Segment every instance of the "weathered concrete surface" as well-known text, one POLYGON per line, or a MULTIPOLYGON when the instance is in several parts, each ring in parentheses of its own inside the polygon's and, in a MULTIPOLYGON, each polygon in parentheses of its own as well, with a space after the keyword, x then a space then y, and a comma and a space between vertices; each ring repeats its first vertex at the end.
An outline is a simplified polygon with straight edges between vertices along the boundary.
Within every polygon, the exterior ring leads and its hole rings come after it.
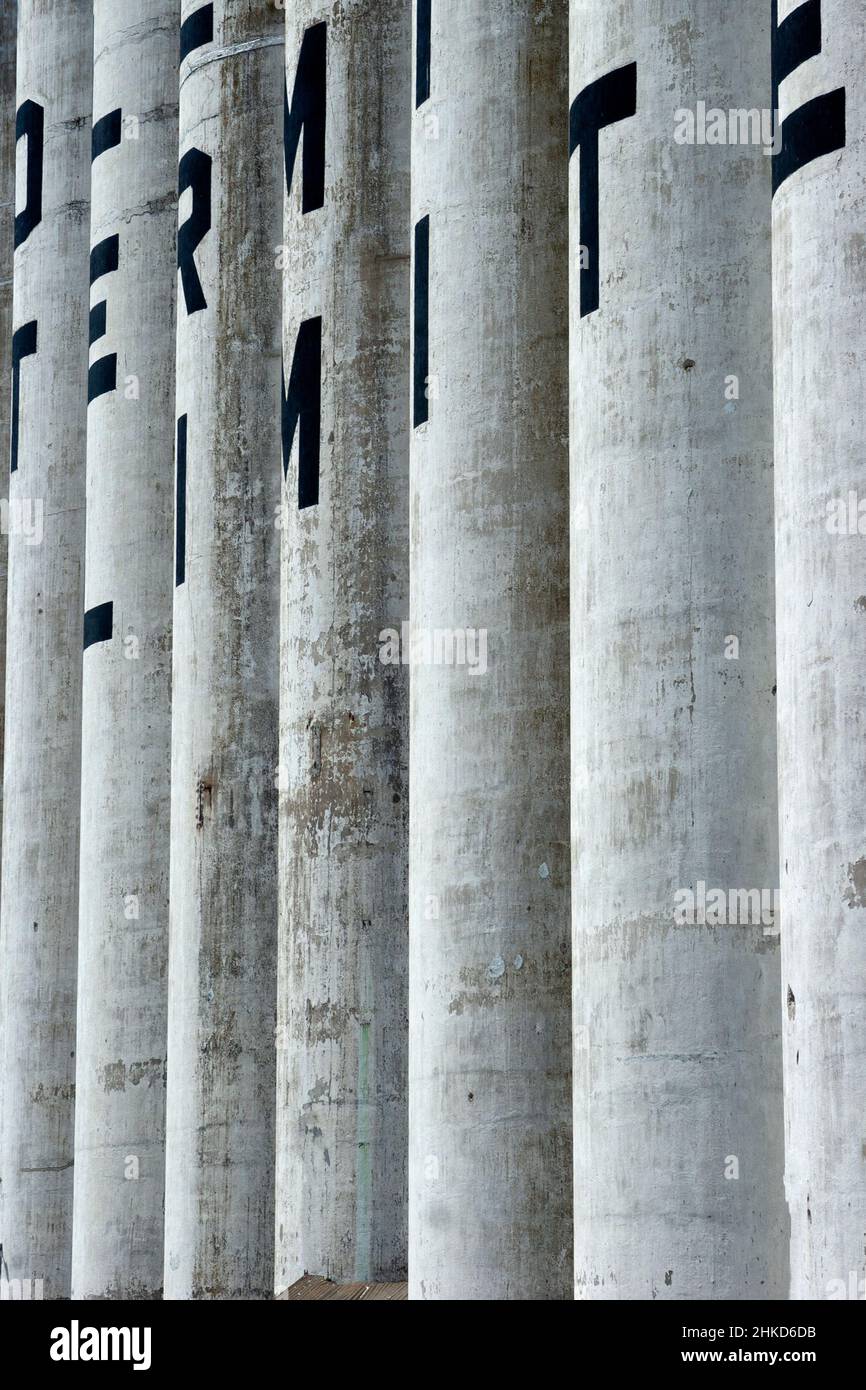
MULTIPOLYGON (((15 66, 17 19, 17 0, 13 0, 0 12, 0 102, 6 115, 0 127, 0 379, 4 384, 0 405, 0 497, 8 498, 11 394, 7 388, 11 378, 13 252, 16 151, 15 128, 8 114, 15 108, 15 66)), ((2 834, 2 780, 5 695, 7 543, 8 527, 0 527, 0 834, 2 834)), ((3 1239, 3 1195, 2 1172, 0 1168, 0 1247, 3 1239)), ((0 1073, 0 1132, 3 1124, 3 1098, 4 1076, 0 1073)), ((3 1056, 2 1029, 2 980, 0 980, 0 1057, 3 1056)), ((0 1139, 0 1162, 4 1152, 0 1139)), ((2 941, 0 941, 0 962, 2 962, 2 941)))
POLYGON ((336 7, 327 0, 298 0, 287 5, 286 75, 289 101, 297 106, 302 83, 296 78, 304 32, 326 22, 326 180, 323 206, 302 212, 303 181, 313 155, 309 124, 304 131, 286 206, 283 349, 287 390, 301 323, 321 316, 323 370, 318 504, 299 508, 297 435, 289 458, 284 501, 282 576, 280 895, 276 1215, 277 1289, 307 1272, 341 1280, 390 1281, 405 1277, 408 999, 408 667, 381 663, 379 633, 409 617, 409 217, 411 6, 408 0, 354 0, 336 7))
POLYGON ((412 623, 420 656, 434 629, 487 631, 487 661, 474 635, 464 665, 417 664, 412 671, 411 713, 409 1270, 411 1299, 566 1299, 572 1291, 568 750, 567 364, 567 179, 564 126, 567 107, 567 7, 535 0, 438 0, 432 10, 431 95, 414 113, 412 223, 429 216, 429 419, 413 430, 411 469, 412 623))
MULTIPOLYGON (((179 221, 204 231, 193 258, 206 307, 190 309, 179 279, 177 315, 177 414, 187 420, 185 579, 175 588, 173 692, 165 1297, 174 1298, 272 1298, 275 1212, 273 1208, 277 901, 277 764, 279 533, 275 523, 280 497, 280 279, 273 260, 282 232, 283 13, 270 5, 218 0, 213 11, 213 39, 191 50, 180 67, 180 153, 198 149, 211 163, 211 217, 206 217, 206 177, 180 198, 179 221)), ((183 20, 202 7, 184 0, 183 20)))
POLYGON ((44 141, 32 138, 32 160, 43 152, 40 200, 26 200, 23 176, 18 185, 17 211, 31 211, 30 230, 15 250, 13 327, 36 335, 35 349, 21 359, 17 471, 10 478, 10 499, 41 521, 41 542, 35 543, 37 528, 9 536, 7 644, 15 659, 7 668, 4 791, 2 946, 4 1118, 1 1168, 5 1197, 3 1251, 10 1279, 42 1279, 45 1298, 69 1295, 71 1248, 76 962, 87 354, 90 127, 92 28, 90 8, 68 0, 19 0, 17 104, 34 103, 44 110, 44 141))
MULTIPOLYGON (((866 705, 866 582, 864 576, 863 402, 866 397, 863 307, 866 284, 866 13, 858 0, 822 0, 822 51, 791 73, 781 86, 780 113, 783 121, 806 102, 845 89, 845 145, 793 172, 775 194, 773 224, 775 361, 777 610, 779 675, 779 777, 783 907, 782 986, 785 1052, 786 1188, 791 1221, 791 1298, 864 1298, 866 1210, 866 889, 864 709, 866 705)), ((830 121, 813 117, 812 133, 829 132, 830 121)), ((793 8, 783 3, 780 20, 793 8)))
POLYGON ((171 630, 174 584, 174 405, 177 190, 177 83, 180 0, 142 0, 133 14, 112 0, 96 0, 94 7, 94 122, 110 121, 109 145, 93 159, 91 185, 91 248, 118 235, 118 268, 92 283, 91 307, 105 306, 105 331, 91 345, 91 364, 116 355, 114 387, 89 403, 85 611, 113 603, 111 638, 91 645, 84 655, 78 1017, 72 1291, 79 1298, 154 1298, 162 1291, 171 718, 171 630))
POLYGON ((599 308, 581 316, 580 251, 591 229, 581 218, 580 171, 585 145, 571 159, 572 844, 573 848, 576 1295, 593 1299, 759 1299, 785 1296, 786 1226, 783 1197, 778 939, 760 925, 674 925, 676 893, 697 887, 771 890, 778 885, 775 789, 770 286, 770 162, 759 145, 682 145, 673 138, 680 108, 766 108, 770 51, 769 6, 695 6, 692 0, 631 0, 616 7, 599 0, 572 0, 570 100, 612 71, 636 63, 636 114, 603 129, 599 138, 599 308))

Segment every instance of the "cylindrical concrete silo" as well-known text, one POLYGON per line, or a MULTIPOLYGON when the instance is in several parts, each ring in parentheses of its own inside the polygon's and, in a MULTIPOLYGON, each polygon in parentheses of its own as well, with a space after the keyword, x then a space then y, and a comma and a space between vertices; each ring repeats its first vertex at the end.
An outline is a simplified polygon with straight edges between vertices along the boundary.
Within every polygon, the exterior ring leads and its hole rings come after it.
MULTIPOLYGON (((2 408, 0 412, 0 459, 2 463, 2 497, 8 499, 8 467, 10 434, 12 319, 12 289, 14 237, 16 150, 15 126, 11 120, 5 120, 0 131, 0 256, 0 352, 2 359, 0 374, 3 384, 2 408)), ((13 0, 0 14, 0 97, 7 112, 15 107, 15 89, 17 17, 17 0, 13 0)), ((2 803, 3 714, 5 706, 5 649, 7 537, 11 522, 7 521, 0 531, 0 812, 2 803)))
POLYGON ((567 326, 567 7, 520 0, 492 6, 479 0, 440 0, 417 8, 412 166, 413 278, 413 377, 411 487, 411 698, 409 1296, 418 1299, 566 1299, 572 1290, 568 742, 567 326))
MULTIPOLYGON (((4 394, 0 400, 0 496, 8 501, 8 467, 10 433, 12 318, 12 289, 16 152, 15 128, 12 120, 5 120, 0 131, 0 292, 0 380, 4 394)), ((7 112, 15 108, 15 65, 17 22, 17 0, 13 0, 0 14, 0 101, 7 112)), ((0 528, 0 835, 2 831, 3 718, 5 706, 5 666, 7 539, 9 522, 0 528)), ((2 983, 0 983, 0 1059, 3 1055, 2 1030, 2 983)), ((3 1124, 3 1076, 0 1074, 0 1132, 3 1124)), ((2 1242, 2 1170, 0 1170, 0 1246, 2 1242)), ((0 1157, 4 1150, 0 1138, 0 1157)), ((0 1267, 0 1281, 4 1271, 0 1267)))
POLYGON ((21 175, 15 225, 10 504, 20 521, 9 537, 7 648, 15 657, 7 666, 2 877, 2 985, 4 1002, 3 1255, 11 1279, 41 1280, 45 1298, 69 1296, 71 1250, 76 964, 78 901, 80 722, 83 595, 92 21, 89 7, 67 0, 19 0, 16 129, 21 175))
POLYGON ((91 224, 91 289, 85 598, 89 643, 84 656, 76 1122, 72 1291, 76 1298, 154 1298, 162 1289, 169 856, 171 629, 174 586, 174 401, 177 195, 177 87, 180 0, 141 0, 133 22, 113 0, 95 0, 91 224))
POLYGON ((866 181, 866 13, 859 0, 823 0, 793 10, 781 5, 774 57, 774 88, 778 88, 783 146, 776 157, 773 223, 776 474, 776 567, 779 692, 780 857, 782 862, 782 988, 785 1049, 786 1187, 791 1224, 791 1297, 795 1299, 864 1298, 866 1289, 866 782, 863 723, 866 706, 866 498, 863 457, 866 334, 864 328, 866 181))
POLYGON ((601 0, 571 0, 570 120, 572 784, 575 1130, 575 1280, 577 1297, 592 1299, 759 1299, 784 1297, 787 1259, 783 1187, 777 890, 770 262, 770 161, 765 151, 771 19, 761 6, 716 7, 680 0, 610 5, 601 0))
POLYGON ((227 0, 205 5, 183 0, 181 33, 177 355, 176 581, 174 609, 165 1295, 169 1298, 251 1298, 272 1296, 277 892, 277 713, 278 709, 281 287, 276 258, 282 237, 283 12, 274 6, 227 0))
POLYGON ((409 179, 411 92, 411 0, 351 0, 337 9, 325 0, 291 0, 287 5, 286 205, 284 299, 284 506, 282 570, 280 920, 277 1112, 276 1285, 281 1289, 306 1272, 344 1280, 405 1279, 408 1001, 408 667, 380 659, 383 630, 400 631, 409 614, 409 179))

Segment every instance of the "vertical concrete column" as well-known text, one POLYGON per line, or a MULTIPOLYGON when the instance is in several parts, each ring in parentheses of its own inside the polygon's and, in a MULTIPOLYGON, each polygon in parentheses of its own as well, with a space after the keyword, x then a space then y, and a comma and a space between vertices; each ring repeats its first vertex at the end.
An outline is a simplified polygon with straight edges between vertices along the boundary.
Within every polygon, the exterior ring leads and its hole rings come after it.
POLYGON ((174 402, 177 193, 177 92, 179 0, 142 0, 133 15, 112 0, 95 0, 90 280, 91 286, 82 759, 81 861, 74 1218, 72 1286, 74 1298, 154 1298, 162 1291, 169 857, 171 630, 174 586, 174 402))
POLYGON ((816 0, 799 6, 774 5, 774 85, 781 119, 782 147, 774 162, 773 236, 775 365, 777 613, 779 666, 779 781, 783 908, 782 975, 786 1119, 786 1186, 791 1224, 791 1298, 801 1299, 866 1297, 866 828, 866 758, 862 729, 866 699, 866 496, 863 467, 866 332, 864 328, 866 181, 866 13, 857 0, 816 0))
POLYGON ((593 1299, 757 1299, 785 1297, 786 1267, 781 1105, 773 591, 770 215, 769 10, 763 6, 714 7, 673 0, 611 6, 599 0, 572 0, 570 49, 571 327, 572 881, 574 934, 575 1276, 577 1297, 593 1299))
MULTIPOLYGON (((0 128, 0 265, 0 380, 3 394, 0 398, 0 497, 6 501, 6 510, 0 530, 0 836, 2 836, 2 779, 5 696, 7 541, 11 520, 8 510, 8 466, 10 434, 12 319, 12 291, 15 200, 16 144, 13 121, 7 118, 0 128)), ((15 108, 15 66, 17 23, 17 0, 13 0, 0 12, 0 100, 7 114, 15 108)), ((0 1247, 3 1239, 3 1195, 2 1172, 0 1168, 0 1247)), ((3 1124, 3 1097, 4 1077, 0 1073, 0 1132, 3 1124)), ((3 1055, 2 1030, 2 983, 0 983, 0 1059, 3 1055)), ((0 1139, 0 1162, 4 1152, 0 1139)), ((2 962, 2 940, 0 940, 0 962, 2 962)), ((0 1266, 0 1281, 4 1271, 0 1266)))
MULTIPOLYGON (((7 539, 12 524, 8 510, 8 467, 10 435, 12 323, 12 288, 14 241, 16 155, 15 125, 11 119, 6 119, 0 130, 0 283, 0 350, 2 361, 3 396, 0 411, 0 457, 3 461, 1 497, 7 500, 7 506, 0 531, 0 811, 2 811, 2 771, 5 694, 7 539)), ((12 0, 0 15, 0 91, 5 111, 10 112, 15 106, 16 39, 17 31, 17 0, 12 0)))
POLYGON ((11 1279, 42 1279, 45 1298, 69 1296, 71 1249, 75 1020, 84 529, 92 21, 90 8, 68 0, 20 0, 17 63, 18 198, 16 203, 9 499, 20 522, 9 536, 7 649, 15 654, 7 666, 2 875, 2 974, 4 1030, 4 1107, 2 1173, 5 1200, 3 1254, 11 1279))
POLYGON ((173 1298, 271 1298, 273 1291, 276 968, 279 571, 281 303, 275 252, 282 240, 283 11, 270 4, 230 0, 204 5, 184 0, 181 32, 177 354, 176 561, 174 619, 165 1297, 173 1298))
POLYGON ((415 104, 412 157, 413 283, 413 379, 411 476, 412 690, 411 702, 409 1263, 412 1299, 565 1299, 572 1290, 568 744, 567 367, 567 7, 525 1, 435 0, 415 5, 415 104))
POLYGON ((276 1283, 281 1289, 306 1272, 347 1280, 405 1279, 408 1003, 408 669, 380 636, 387 628, 399 634, 409 615, 409 329, 411 0, 290 0, 286 7, 286 207, 284 296, 284 504, 282 585, 279 1025, 278 1029, 276 1283))

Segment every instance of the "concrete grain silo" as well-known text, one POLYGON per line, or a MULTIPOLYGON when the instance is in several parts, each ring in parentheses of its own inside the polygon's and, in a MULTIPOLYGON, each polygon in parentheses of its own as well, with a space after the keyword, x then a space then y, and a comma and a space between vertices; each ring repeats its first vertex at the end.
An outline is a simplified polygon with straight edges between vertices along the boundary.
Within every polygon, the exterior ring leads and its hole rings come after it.
POLYGON ((165 1275, 166 1298, 252 1298, 272 1296, 277 889, 277 713, 278 709, 280 433, 280 276, 274 260, 282 237, 283 12, 270 4, 251 6, 244 0, 184 1, 180 37, 176 498, 176 560, 173 647, 172 769, 165 1275))
POLYGON ((866 499, 863 458, 864 348, 863 302, 866 285, 866 13, 859 0, 809 0, 801 6, 774 5, 773 89, 781 120, 781 149, 774 159, 773 237, 776 464, 776 571, 779 690, 780 855, 782 864, 782 1002, 785 1049, 786 1186, 791 1226, 791 1298, 796 1299, 863 1299, 866 1294, 866 1041, 866 846, 864 842, 866 663, 866 499))
POLYGON ((591 1299, 765 1299, 785 1296, 788 1226, 783 1197, 776 813, 770 224, 769 91, 769 7, 696 5, 692 0, 629 1, 615 8, 601 0, 572 0, 570 76, 571 232, 571 697, 574 999, 575 1279, 577 1297, 591 1299))
POLYGON ((380 639, 386 628, 399 634, 409 615, 409 203, 411 0, 354 0, 336 7, 321 0, 288 0, 286 53, 283 444, 286 478, 283 511, 280 801, 280 914, 275 1285, 281 1290, 307 1272, 341 1281, 405 1279, 408 998, 408 667, 380 639))
MULTIPOLYGON (((0 377, 3 393, 0 403, 0 498, 8 500, 11 390, 12 312, 12 284, 14 239, 16 144, 14 122, 6 118, 0 130, 0 284, 0 377)), ((0 102, 4 111, 13 112, 15 108, 15 68, 17 25, 17 0, 13 1, 0 12, 0 102)), ((10 525, 8 518, 0 530, 0 835, 2 835, 2 785, 3 729, 5 700, 7 539, 10 525)), ((3 1232, 2 1212, 3 1200, 2 1170, 0 1168, 0 1246, 3 1232)), ((0 977, 0 1058, 3 1057, 2 1028, 2 977, 0 977)), ((3 1124, 3 1075, 0 1073, 0 1132, 3 1124)), ((2 962, 2 941, 0 941, 0 962, 2 962)), ((4 1151, 0 1138, 0 1157, 4 1151)))
POLYGON ((155 1298, 162 1289, 171 725, 171 630, 174 588, 174 397, 177 198, 177 132, 179 0, 141 0, 134 13, 112 0, 95 0, 91 198, 91 285, 83 704, 76 1120, 72 1289, 76 1298, 155 1298))
POLYGON ((15 221, 9 499, 20 521, 9 536, 7 648, 15 657, 7 664, 2 875, 2 950, 4 1111, 0 1163, 4 1192, 3 1257, 10 1280, 40 1281, 45 1298, 69 1296, 72 1198, 83 593, 92 32, 90 7, 67 0, 21 0, 18 9, 16 136, 21 170, 15 221))
POLYGON ((0 1000, 0 1299, 365 1300, 862 1300, 866 1293, 866 847, 863 842, 866 680, 866 501, 861 476, 866 268, 866 11, 861 0, 618 0, 4 0, 0 14, 0 350, 6 394, 0 420, 0 1000))
POLYGON ((567 6, 529 1, 436 0, 416 7, 412 166, 413 324, 411 487, 411 610, 409 1190, 410 1297, 416 1299, 568 1299, 572 1292, 568 743, 567 365, 567 6))

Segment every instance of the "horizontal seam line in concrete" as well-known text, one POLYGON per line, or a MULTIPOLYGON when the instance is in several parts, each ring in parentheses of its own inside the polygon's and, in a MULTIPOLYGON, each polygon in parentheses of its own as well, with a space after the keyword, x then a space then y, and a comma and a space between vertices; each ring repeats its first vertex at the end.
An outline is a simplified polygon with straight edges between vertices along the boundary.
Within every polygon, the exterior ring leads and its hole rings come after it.
POLYGON ((205 66, 232 56, 285 43, 285 36, 281 34, 258 40, 250 40, 211 51, 197 59, 191 58, 187 59, 188 67, 179 84, 180 90, 191 76, 205 66))

